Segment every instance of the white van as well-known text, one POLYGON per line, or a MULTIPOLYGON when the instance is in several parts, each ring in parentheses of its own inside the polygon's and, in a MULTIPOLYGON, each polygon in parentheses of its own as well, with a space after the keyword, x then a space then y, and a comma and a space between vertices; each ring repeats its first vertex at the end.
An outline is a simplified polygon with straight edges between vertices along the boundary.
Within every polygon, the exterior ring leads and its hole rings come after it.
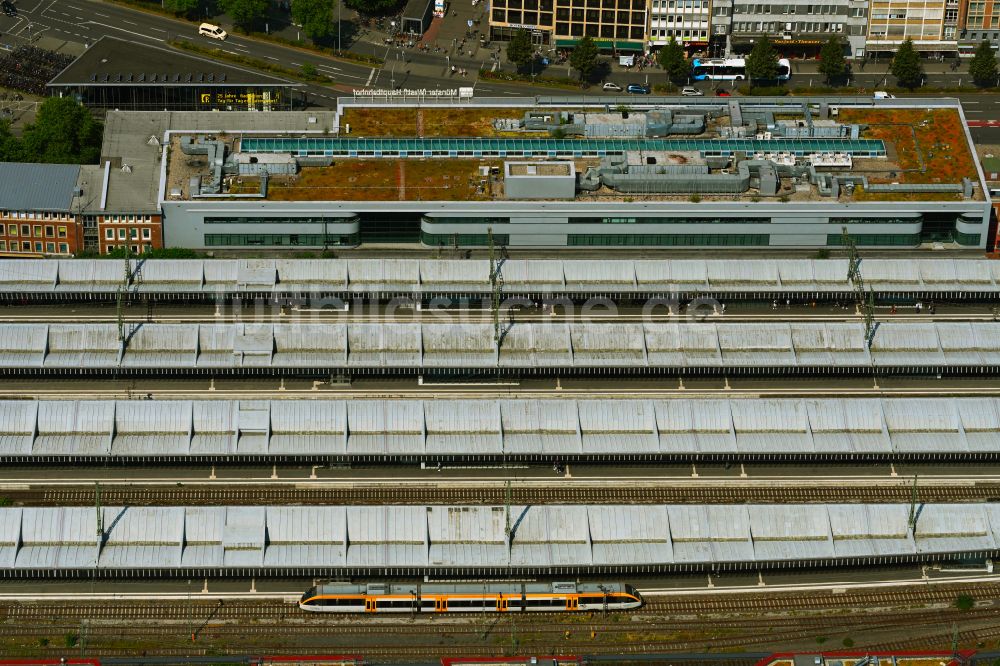
POLYGON ((886 99, 896 99, 895 95, 884 91, 875 91, 873 96, 875 100, 886 99))
POLYGON ((227 32, 219 26, 207 23, 202 23, 199 28, 199 34, 213 38, 224 40, 227 38, 227 32))

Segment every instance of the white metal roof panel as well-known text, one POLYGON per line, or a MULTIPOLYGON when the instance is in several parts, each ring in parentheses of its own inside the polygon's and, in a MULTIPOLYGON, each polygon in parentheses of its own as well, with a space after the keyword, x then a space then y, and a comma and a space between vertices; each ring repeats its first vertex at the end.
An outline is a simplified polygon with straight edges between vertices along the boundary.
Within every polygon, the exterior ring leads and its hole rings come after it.
POLYGON ((669 519, 666 507, 657 505, 647 506, 598 505, 587 508, 594 564, 633 564, 657 562, 672 562, 674 558, 670 536, 669 519))
POLYGON ((420 280, 420 264, 419 260, 397 259, 349 259, 348 264, 348 277, 350 286, 405 285, 417 286, 420 280))
POLYGON ((302 259, 287 260, 278 258, 274 263, 276 268, 279 287, 308 286, 306 287, 319 286, 327 288, 342 288, 347 286, 348 269, 346 261, 323 259, 318 260, 302 259))

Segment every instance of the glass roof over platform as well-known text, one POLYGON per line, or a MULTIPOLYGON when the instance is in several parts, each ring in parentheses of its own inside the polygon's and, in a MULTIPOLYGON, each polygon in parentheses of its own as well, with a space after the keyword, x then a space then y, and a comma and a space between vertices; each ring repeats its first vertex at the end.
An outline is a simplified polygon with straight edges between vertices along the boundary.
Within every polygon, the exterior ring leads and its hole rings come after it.
POLYGON ((820 153, 847 153, 857 157, 886 156, 883 140, 834 138, 711 139, 667 139, 613 138, 592 139, 518 138, 280 138, 246 137, 241 142, 242 152, 269 153, 292 153, 299 156, 365 157, 402 156, 447 157, 504 157, 513 156, 578 157, 598 157, 634 151, 658 151, 699 152, 706 156, 729 155, 735 152, 756 153, 791 153, 799 156, 820 153))

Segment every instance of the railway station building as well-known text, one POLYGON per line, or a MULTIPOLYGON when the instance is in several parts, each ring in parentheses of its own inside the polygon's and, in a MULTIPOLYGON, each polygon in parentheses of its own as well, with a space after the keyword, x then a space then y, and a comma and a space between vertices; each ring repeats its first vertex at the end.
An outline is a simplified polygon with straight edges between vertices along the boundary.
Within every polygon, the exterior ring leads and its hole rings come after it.
POLYGON ((163 218, 163 245, 217 252, 251 249, 323 249, 385 243, 435 248, 485 248, 490 229, 497 244, 526 248, 816 248, 840 246, 845 227, 859 246, 886 248, 987 248, 991 201, 958 101, 803 98, 745 99, 630 98, 596 111, 582 98, 481 99, 404 101, 342 98, 336 111, 210 114, 194 112, 110 112, 105 143, 120 135, 110 156, 140 155, 146 165, 140 178, 118 177, 116 184, 163 218))

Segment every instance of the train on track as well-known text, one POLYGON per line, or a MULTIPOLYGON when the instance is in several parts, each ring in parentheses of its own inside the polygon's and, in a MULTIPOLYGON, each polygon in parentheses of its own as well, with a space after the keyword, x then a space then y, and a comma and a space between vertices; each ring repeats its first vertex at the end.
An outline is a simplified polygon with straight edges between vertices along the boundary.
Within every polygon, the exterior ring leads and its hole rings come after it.
POLYGON ((313 612, 350 613, 535 612, 620 611, 637 609, 643 604, 642 598, 632 586, 621 583, 592 583, 554 582, 525 584, 517 583, 411 584, 385 584, 381 583, 351 584, 333 583, 314 586, 305 592, 299 602, 300 609, 313 612))

